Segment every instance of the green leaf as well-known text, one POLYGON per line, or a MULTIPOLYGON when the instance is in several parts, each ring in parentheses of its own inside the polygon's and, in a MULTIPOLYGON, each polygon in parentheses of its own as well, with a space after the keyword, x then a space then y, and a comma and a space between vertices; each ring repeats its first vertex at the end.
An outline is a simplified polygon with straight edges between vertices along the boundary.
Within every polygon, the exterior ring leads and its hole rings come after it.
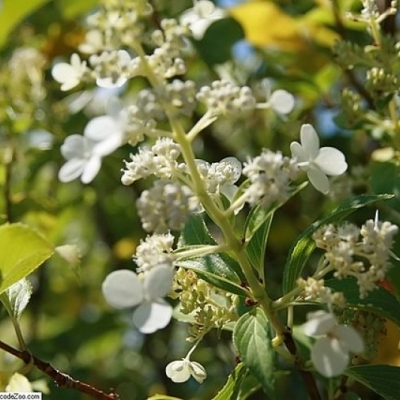
POLYGON ((30 283, 24 278, 9 287, 7 290, 0 294, 0 301, 2 302, 10 316, 14 318, 17 322, 19 320, 21 315, 23 311, 26 307, 30 299, 32 292, 32 287, 30 283))
POLYGON ((266 249, 267 241, 273 217, 273 212, 268 217, 263 223, 257 230, 249 242, 246 248, 246 252, 249 259, 252 265, 258 272, 259 276, 263 276, 264 264, 264 258, 266 249))
POLYGON ((240 388, 243 380, 246 376, 247 372, 245 367, 243 363, 239 363, 234 370, 230 375, 225 385, 212 400, 226 400, 237 399, 239 394, 240 388))
POLYGON ((227 61, 231 60, 231 48, 236 42, 244 38, 244 33, 240 24, 232 18, 225 18, 216 21, 210 25, 201 41, 194 43, 202 59, 209 65, 221 64, 227 61))
POLYGON ((8 224, 0 226, 0 271, 2 280, 0 286, 0 294, 2 293, 12 285, 29 275, 53 254, 54 250, 47 242, 32 229, 25 225, 17 223, 18 224, 8 224))
POLYGON ((400 367, 385 365, 362 365, 351 367, 346 369, 345 374, 346 375, 356 380, 372 390, 387 400, 398 400, 400 391, 400 367))
POLYGON ((56 0, 56 4, 58 7, 64 19, 71 19, 86 13, 91 10, 94 6, 98 4, 98 0, 56 0))
POLYGON ((3 47, 7 40, 8 36, 15 27, 26 17, 41 6, 48 2, 50 0, 25 0, 21 1, 9 0, 4 0, 2 6, 0 13, 0 47, 3 47))
POLYGON ((274 362, 275 355, 271 343, 271 334, 268 321, 264 313, 260 308, 256 308, 255 312, 244 314, 236 323, 233 335, 233 341, 244 364, 257 379, 261 384, 265 392, 272 398, 274 398, 275 387, 274 362))
POLYGON ((347 301, 347 305, 370 311, 381 316, 391 320, 400 326, 400 302, 393 294, 381 287, 379 287, 367 295, 364 299, 360 299, 359 294, 359 288, 355 278, 348 278, 340 280, 335 279, 327 280, 324 284, 336 292, 343 292, 344 295, 347 301))
POLYGON ((373 162, 371 165, 371 172, 370 179, 372 190, 376 193, 392 193, 395 195, 394 198, 388 201, 387 205, 393 209, 398 210, 400 206, 400 167, 397 163, 388 161, 390 162, 373 162))
POLYGON ((328 216, 320 220, 315 222, 309 227, 299 236, 289 252, 289 256, 284 267, 283 280, 283 292, 286 293, 293 289, 296 285, 296 281, 300 277, 305 265, 315 246, 312 236, 317 229, 324 225, 339 221, 358 209, 382 200, 387 200, 393 198, 393 195, 383 194, 381 195, 359 196, 348 200, 344 202, 334 211, 328 216))
POLYGON ((174 397, 161 394, 157 394, 148 398, 147 400, 183 400, 180 398, 174 397))
POLYGON ((203 219, 202 215, 198 214, 193 214, 195 215, 191 215, 182 232, 179 238, 177 247, 179 248, 188 246, 193 245, 215 245, 216 242, 211 235, 203 219))
MULTIPOLYGON (((247 218, 245 223, 244 236, 245 241, 248 242, 252 237, 264 223, 267 219, 271 218, 271 215, 285 203, 278 202, 267 208, 263 207, 259 205, 253 208, 250 212, 247 218)), ((297 194, 301 190, 306 187, 308 183, 304 182, 293 189, 290 194, 290 198, 297 194)))
POLYGON ((240 270, 240 268, 236 261, 225 254, 210 254, 205 256, 186 260, 179 260, 176 264, 181 267, 193 270, 200 277, 207 282, 223 290, 243 296, 247 295, 246 291, 239 285, 241 281, 235 271, 240 270))

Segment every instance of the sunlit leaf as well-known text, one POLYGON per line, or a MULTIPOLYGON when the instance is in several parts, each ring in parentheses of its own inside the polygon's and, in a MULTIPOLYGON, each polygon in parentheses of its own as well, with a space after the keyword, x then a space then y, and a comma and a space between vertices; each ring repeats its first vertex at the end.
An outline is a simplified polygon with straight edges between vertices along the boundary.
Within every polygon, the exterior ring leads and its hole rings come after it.
POLYGON ((0 12, 0 48, 4 45, 6 41, 8 36, 14 27, 21 22, 27 16, 35 10, 49 1, 50 0, 25 0, 21 1, 11 0, 3 0, 3 6, 0 12))
POLYGON ((2 293, 12 285, 30 274, 52 255, 54 251, 52 247, 37 233, 32 229, 25 225, 17 223, 18 224, 8 224, 0 226, 0 272, 1 276, 0 293, 2 293))
POLYGON ((23 311, 26 307, 30 299, 32 292, 32 287, 30 283, 25 279, 21 279, 21 280, 12 285, 6 290, 0 294, 0 299, 7 311, 15 320, 19 320, 20 317, 23 311))

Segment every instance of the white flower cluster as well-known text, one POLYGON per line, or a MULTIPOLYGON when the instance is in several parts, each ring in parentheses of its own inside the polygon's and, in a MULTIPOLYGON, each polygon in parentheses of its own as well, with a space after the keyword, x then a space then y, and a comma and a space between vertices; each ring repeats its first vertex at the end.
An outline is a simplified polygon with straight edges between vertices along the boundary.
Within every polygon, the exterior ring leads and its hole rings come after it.
POLYGON ((209 112, 216 115, 224 115, 228 114, 233 115, 244 112, 254 110, 256 106, 256 100, 250 88, 246 86, 240 87, 235 85, 227 80, 219 80, 212 83, 211 87, 207 86, 202 87, 197 96, 197 100, 205 104, 209 112))
POLYGON ((398 231, 398 227, 388 222, 382 222, 375 220, 369 220, 360 228, 352 224, 346 224, 337 228, 331 224, 323 227, 316 232, 313 236, 316 246, 325 250, 324 258, 327 267, 335 271, 334 276, 339 279, 352 276, 356 278, 360 289, 360 297, 363 298, 370 292, 375 289, 380 281, 384 279, 390 266, 391 248, 393 245, 393 237, 398 231))
POLYGON ((164 77, 166 79, 179 75, 183 75, 186 71, 185 63, 181 57, 182 51, 186 48, 185 37, 189 32, 186 28, 181 26, 176 20, 170 19, 165 19, 160 22, 162 30, 158 30, 153 33, 152 38, 153 42, 158 46, 155 50, 152 55, 146 56, 146 59, 154 74, 160 77, 164 77))
POLYGON ((131 161, 125 161, 125 168, 121 180, 124 185, 129 185, 138 180, 152 176, 162 179, 169 179, 173 174, 179 170, 179 163, 176 161, 180 155, 180 146, 171 139, 165 138, 159 138, 152 148, 140 147, 138 153, 130 156, 131 161))
POLYGON ((193 193, 190 188, 177 182, 159 180, 154 183, 153 187, 142 192, 140 197, 137 201, 137 205, 138 213, 140 217, 143 229, 148 232, 163 233, 172 230, 178 230, 182 229, 188 218, 191 214, 200 211, 198 199, 193 193))
POLYGON ((238 188, 233 184, 240 178, 242 169, 241 163, 234 157, 228 157, 218 162, 210 164, 203 160, 196 160, 198 170, 203 180, 207 192, 211 194, 217 194, 221 192, 229 198, 238 188))
POLYGON ((250 184, 246 191, 246 198, 250 205, 262 204, 266 208, 276 201, 284 202, 289 196, 291 187, 290 184, 298 176, 298 168, 294 160, 284 156, 279 152, 275 153, 269 150, 264 150, 261 155, 252 159, 250 158, 244 163, 243 174, 249 178, 250 184))
POLYGON ((138 272, 147 272, 149 271, 158 265, 168 265, 173 267, 173 262, 172 249, 174 238, 172 234, 169 233, 165 234, 155 234, 147 237, 144 241, 142 240, 136 250, 134 260, 138 266, 138 272))
POLYGON ((119 309, 127 309, 135 307, 132 317, 133 323, 141 332, 147 334, 152 333, 167 326, 172 316, 172 307, 163 299, 168 293, 173 283, 174 270, 171 265, 159 264, 149 271, 139 275, 129 270, 118 270, 109 274, 104 281, 102 287, 103 294, 107 302, 112 306, 119 309))
POLYGON ((85 42, 80 45, 80 51, 85 53, 94 54, 106 50, 112 50, 120 48, 124 44, 128 45, 137 38, 142 36, 146 27, 143 20, 151 14, 153 10, 150 4, 147 0, 114 0, 112 1, 103 1, 96 11, 87 18, 87 24, 89 29, 86 35, 85 42))
POLYGON ((352 326, 339 325, 334 315, 325 311, 320 310, 307 315, 308 322, 303 325, 303 330, 306 335, 318 337, 311 350, 311 358, 316 370, 324 376, 329 378, 340 375, 343 373, 349 362, 350 358, 350 353, 354 353, 358 354, 364 352, 364 343, 359 333, 352 326))

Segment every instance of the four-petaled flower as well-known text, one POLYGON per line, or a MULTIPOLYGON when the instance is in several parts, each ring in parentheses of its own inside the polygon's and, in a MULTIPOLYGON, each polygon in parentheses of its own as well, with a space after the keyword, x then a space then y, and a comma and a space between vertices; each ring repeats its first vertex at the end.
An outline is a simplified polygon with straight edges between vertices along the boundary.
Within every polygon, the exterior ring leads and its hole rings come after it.
POLYGON ((110 154, 123 144, 124 132, 116 119, 110 116, 101 116, 93 119, 86 125, 83 136, 76 134, 67 137, 61 147, 61 152, 63 156, 67 161, 61 168, 59 172, 59 179, 63 182, 69 182, 81 176, 81 181, 86 184, 91 182, 100 170, 102 158, 110 154))
POLYGON ((311 359, 317 371, 327 378, 342 375, 349 362, 349 353, 362 353, 364 350, 364 344, 362 339, 358 332, 352 327, 343 325, 339 325, 334 315, 325 311, 321 310, 307 314, 308 321, 303 326, 304 333, 309 336, 319 336, 312 348, 311 353, 311 359))
POLYGON ((197 362, 191 361, 187 356, 186 358, 169 363, 166 368, 166 374, 173 382, 178 383, 186 382, 191 376, 199 383, 201 383, 205 380, 207 376, 205 368, 197 362))
POLYGON ((324 147, 320 148, 319 138, 313 127, 309 124, 303 124, 301 128, 300 137, 301 145, 297 142, 292 142, 290 146, 293 157, 295 157, 300 168, 306 170, 309 179, 312 185, 320 192, 327 194, 329 190, 329 181, 326 175, 333 176, 337 176, 342 174, 346 171, 347 167, 344 154, 336 148, 328 147, 324 147))
POLYGON ((103 294, 107 302, 112 306, 119 309, 137 307, 134 311, 132 317, 133 323, 142 333, 149 334, 154 332, 167 326, 172 316, 172 307, 163 299, 168 293, 172 285, 174 272, 170 265, 160 265, 145 273, 140 277, 135 273, 129 270, 118 270, 109 274, 104 281, 102 287, 103 294))
POLYGON ((51 72, 53 77, 57 82, 61 83, 61 91, 67 91, 75 87, 79 84, 87 69, 86 61, 82 61, 77 53, 72 54, 70 59, 70 63, 63 63, 65 62, 58 63, 53 67, 51 72))

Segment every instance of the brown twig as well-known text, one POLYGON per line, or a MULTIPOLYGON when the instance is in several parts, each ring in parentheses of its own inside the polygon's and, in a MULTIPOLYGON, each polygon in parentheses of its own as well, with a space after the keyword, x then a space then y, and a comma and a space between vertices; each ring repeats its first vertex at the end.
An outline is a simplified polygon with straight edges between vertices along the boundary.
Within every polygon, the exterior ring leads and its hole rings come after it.
POLYGON ((102 400, 116 400, 120 397, 115 393, 106 393, 88 384, 75 379, 64 373, 57 370, 49 363, 43 361, 26 351, 21 351, 16 349, 1 341, 0 342, 0 348, 7 352, 24 361, 26 364, 31 363, 51 378, 58 387, 75 390, 88 395, 95 399, 102 400))
MULTIPOLYGON (((309 394, 311 400, 322 400, 320 395, 314 378, 311 372, 302 369, 300 365, 299 372, 305 384, 309 394)), ((291 334, 290 330, 286 330, 284 334, 284 342, 288 350, 294 358, 296 363, 299 364, 299 359, 296 345, 291 334)))

